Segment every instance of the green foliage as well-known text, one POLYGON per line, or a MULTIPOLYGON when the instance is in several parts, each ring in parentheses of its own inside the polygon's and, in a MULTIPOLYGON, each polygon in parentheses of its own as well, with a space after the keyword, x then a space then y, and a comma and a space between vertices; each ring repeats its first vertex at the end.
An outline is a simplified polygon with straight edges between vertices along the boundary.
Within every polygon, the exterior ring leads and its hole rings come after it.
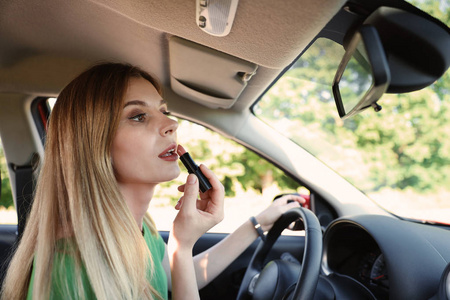
POLYGON ((298 188, 299 184, 291 178, 286 176, 283 172, 253 152, 246 150, 241 153, 232 155, 234 161, 237 161, 245 167, 245 172, 241 175, 236 177, 236 178, 245 190, 251 188, 262 192, 264 188, 271 185, 274 181, 277 182, 278 186, 283 189, 294 189, 298 188))
MULTIPOLYGON (((273 165, 253 152, 240 145, 235 142, 225 138, 220 135, 198 125, 185 121, 180 121, 178 132, 179 143, 183 145, 191 154, 197 163, 203 163, 209 167, 217 176, 224 186, 227 197, 235 197, 239 191, 253 190, 261 193, 266 188, 276 183, 280 189, 295 191, 299 188, 299 184, 273 165)), ((188 174, 180 162, 180 167, 182 174, 174 181, 160 184, 160 190, 158 193, 158 198, 164 197, 168 198, 171 205, 175 205, 181 195, 172 188, 174 184, 184 184, 184 180, 188 174)))
MULTIPOLYGON (((263 189, 271 185, 276 181, 280 188, 296 189, 299 184, 287 176, 281 171, 266 160, 253 152, 234 142, 226 139, 215 133, 208 131, 200 138, 195 141, 195 145, 201 145, 202 148, 198 148, 189 146, 190 148, 196 150, 195 155, 202 158, 203 161, 209 161, 208 165, 213 169, 224 185, 227 197, 234 197, 236 193, 236 185, 245 190, 253 189, 261 193, 263 189)), ((190 143, 194 142, 191 139, 190 143)))
POLYGON ((1 146, 1 142, 0 144, 0 163, 1 185, 0 206, 1 207, 3 207, 8 208, 13 206, 14 204, 12 194, 7 168, 6 160, 4 156, 3 148, 1 146))
POLYGON ((374 184, 373 190, 386 185, 403 189, 411 187, 418 191, 435 190, 441 187, 447 187, 450 183, 449 178, 444 174, 448 174, 450 162, 449 140, 450 136, 447 116, 450 115, 450 101, 440 100, 432 89, 426 89, 416 93, 397 95, 387 95, 382 101, 385 112, 384 114, 364 114, 361 119, 361 124, 355 132, 358 137, 357 144, 365 153, 373 153, 366 156, 366 161, 373 162, 370 167, 371 177, 374 184), (384 165, 375 161, 384 161, 384 165))
MULTIPOLYGON (((448 72, 443 77, 430 87, 416 92, 398 95, 385 95, 379 102, 384 108, 377 114, 370 109, 343 122, 338 116, 331 92, 332 77, 343 54, 343 48, 330 41, 319 39, 304 55, 272 88, 263 98, 255 109, 255 114, 263 119, 323 161, 365 192, 372 192, 387 188, 403 190, 411 188, 418 193, 447 189, 450 183, 450 131, 448 117, 450 113, 450 76, 448 72)), ((427 5, 432 14, 440 4, 434 1, 417 1, 427 5)), ((341 96, 349 98, 352 93, 344 88, 341 96)), ((449 21, 448 12, 445 21, 449 21)))

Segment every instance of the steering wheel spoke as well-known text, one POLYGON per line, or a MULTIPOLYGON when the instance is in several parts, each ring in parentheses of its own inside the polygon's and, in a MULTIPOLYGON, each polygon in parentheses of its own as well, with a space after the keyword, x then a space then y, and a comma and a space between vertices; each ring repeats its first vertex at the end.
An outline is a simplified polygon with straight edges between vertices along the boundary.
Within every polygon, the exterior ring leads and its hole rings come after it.
POLYGON ((314 213, 307 209, 303 208, 294 208, 283 214, 275 223, 271 230, 268 232, 266 240, 260 243, 254 253, 243 279, 237 298, 238 300, 282 299, 287 291, 294 296, 288 299, 299 300, 312 300, 316 289, 319 276, 322 254, 322 233, 320 224, 314 213), (293 222, 300 219, 302 220, 305 228, 305 244, 302 267, 298 264, 281 260, 276 260, 268 263, 266 267, 264 265, 265 259, 283 230, 293 222))

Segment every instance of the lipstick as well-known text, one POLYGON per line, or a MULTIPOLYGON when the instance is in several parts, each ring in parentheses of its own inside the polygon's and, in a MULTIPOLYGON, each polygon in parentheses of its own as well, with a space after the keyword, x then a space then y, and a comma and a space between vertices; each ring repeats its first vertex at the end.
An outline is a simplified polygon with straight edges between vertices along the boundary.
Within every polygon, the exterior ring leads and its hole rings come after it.
POLYGON ((199 186, 202 193, 204 193, 208 190, 212 188, 212 187, 209 181, 204 174, 203 174, 190 155, 181 145, 178 145, 177 152, 180 157, 180 159, 190 174, 195 174, 197 177, 199 181, 199 186))

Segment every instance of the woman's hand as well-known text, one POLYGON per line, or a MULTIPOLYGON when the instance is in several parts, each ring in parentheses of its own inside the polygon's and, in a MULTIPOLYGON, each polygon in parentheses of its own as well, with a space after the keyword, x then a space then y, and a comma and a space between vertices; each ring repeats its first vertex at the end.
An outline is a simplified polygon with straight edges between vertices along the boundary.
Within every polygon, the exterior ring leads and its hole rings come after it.
POLYGON ((201 172, 207 177, 213 188, 204 193, 200 193, 200 199, 198 199, 199 189, 198 178, 193 174, 189 174, 186 183, 178 188, 184 194, 175 207, 179 212, 174 221, 172 236, 176 239, 179 245, 184 245, 189 247, 193 246, 198 239, 208 230, 214 226, 222 220, 224 215, 224 188, 213 172, 203 165, 200 165, 201 172))
POLYGON ((199 185, 198 178, 193 174, 189 174, 185 184, 179 187, 179 190, 184 193, 177 204, 175 208, 179 210, 173 224, 173 228, 170 234, 168 242, 168 255, 171 269, 172 285, 172 299, 199 299, 197 277, 192 256, 192 249, 195 243, 204 233, 223 219, 224 211, 224 187, 213 173, 203 165, 200 165, 201 172, 207 177, 213 188, 204 193, 200 193, 200 199, 198 199, 199 191, 199 185))
POLYGON ((291 208, 298 207, 306 202, 306 200, 300 196, 294 195, 286 195, 277 199, 267 208, 255 217, 257 221, 261 226, 262 230, 265 232, 270 230, 275 222, 279 219, 280 216, 291 208))

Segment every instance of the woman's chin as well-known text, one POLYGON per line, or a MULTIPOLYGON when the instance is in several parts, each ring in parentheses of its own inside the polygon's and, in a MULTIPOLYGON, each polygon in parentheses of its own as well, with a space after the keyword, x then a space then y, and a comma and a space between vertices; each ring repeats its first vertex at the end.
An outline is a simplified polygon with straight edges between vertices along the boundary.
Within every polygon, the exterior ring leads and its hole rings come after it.
POLYGON ((161 182, 168 182, 173 180, 179 177, 179 176, 181 172, 179 167, 177 167, 177 168, 173 170, 173 171, 169 173, 171 174, 168 174, 167 179, 166 179, 161 182))

